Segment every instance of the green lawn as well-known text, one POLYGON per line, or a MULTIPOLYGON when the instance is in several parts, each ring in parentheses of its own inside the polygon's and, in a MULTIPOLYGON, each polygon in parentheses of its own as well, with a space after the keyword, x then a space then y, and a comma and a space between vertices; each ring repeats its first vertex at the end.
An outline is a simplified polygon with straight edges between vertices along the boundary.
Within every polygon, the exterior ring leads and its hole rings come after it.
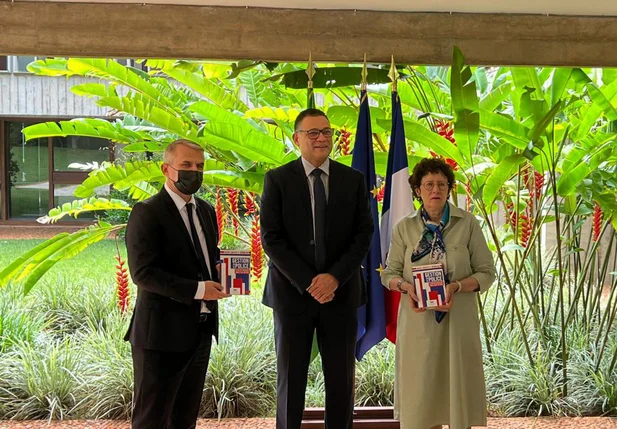
MULTIPOLYGON (((78 255, 68 260, 58 262, 42 279, 43 281, 72 279, 74 281, 103 282, 113 284, 115 269, 116 242, 112 239, 106 239, 94 244, 78 255)), ((42 242, 44 240, 1 240, 0 245, 0 271, 19 256, 42 242)), ((126 251, 123 240, 118 240, 122 256, 126 259, 126 251)))

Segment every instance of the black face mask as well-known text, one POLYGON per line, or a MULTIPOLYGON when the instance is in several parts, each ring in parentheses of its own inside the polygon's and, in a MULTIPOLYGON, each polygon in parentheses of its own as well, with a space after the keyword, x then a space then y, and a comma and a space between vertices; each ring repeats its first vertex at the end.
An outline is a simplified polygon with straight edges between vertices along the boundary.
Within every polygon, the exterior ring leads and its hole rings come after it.
POLYGON ((181 170, 175 169, 178 173, 178 180, 174 183, 177 189, 182 193, 186 195, 190 195, 196 193, 200 188, 203 182, 203 171, 187 170, 181 170))

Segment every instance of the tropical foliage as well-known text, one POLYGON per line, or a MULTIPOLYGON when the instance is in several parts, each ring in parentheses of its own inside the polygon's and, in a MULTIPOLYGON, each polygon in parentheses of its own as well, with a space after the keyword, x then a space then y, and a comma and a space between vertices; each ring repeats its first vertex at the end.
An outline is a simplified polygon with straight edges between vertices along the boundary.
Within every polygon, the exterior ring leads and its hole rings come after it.
MULTIPOLYGON (((494 292, 478 298, 489 368, 500 368, 500 382, 492 387, 495 397, 514 398, 512 406, 503 406, 507 414, 562 412, 576 394, 568 387, 573 379, 583 380, 599 393, 587 409, 599 414, 616 410, 610 386, 617 385, 617 344, 613 335, 617 313, 617 284, 615 250, 617 160, 614 124, 617 119, 617 70, 607 69, 510 67, 468 67, 461 52, 455 48, 451 67, 401 66, 398 93, 403 106, 410 167, 421 157, 440 156, 455 168, 458 182, 453 199, 481 218, 500 271, 494 292), (516 383, 504 381, 505 374, 524 371, 534 390, 515 396, 516 383)), ((130 204, 96 197, 97 189, 112 186, 139 202, 162 187, 159 156, 166 144, 181 136, 202 145, 207 156, 204 186, 216 198, 219 227, 252 247, 257 258, 264 256, 258 243, 258 198, 266 171, 298 156, 291 139, 294 118, 306 105, 306 65, 242 62, 232 65, 194 61, 146 61, 149 72, 126 67, 108 59, 43 59, 30 65, 31 71, 44 75, 64 76, 79 75, 100 78, 100 82, 78 85, 71 90, 113 110, 112 120, 84 119, 34 125, 23 130, 26 138, 74 135, 108 138, 124 152, 126 161, 99 166, 75 192, 79 200, 50 212, 48 222, 89 210, 130 210, 130 204), (238 190, 247 207, 239 204, 238 190)), ((314 83, 318 106, 327 112, 338 133, 333 157, 350 165, 358 102, 359 66, 319 65, 314 83)), ((30 250, 0 273, 0 284, 23 281, 27 292, 55 262, 74 254, 124 225, 100 223, 70 236, 59 236, 30 250)), ((369 67, 376 172, 383 177, 387 158, 391 89, 384 66, 369 67)))

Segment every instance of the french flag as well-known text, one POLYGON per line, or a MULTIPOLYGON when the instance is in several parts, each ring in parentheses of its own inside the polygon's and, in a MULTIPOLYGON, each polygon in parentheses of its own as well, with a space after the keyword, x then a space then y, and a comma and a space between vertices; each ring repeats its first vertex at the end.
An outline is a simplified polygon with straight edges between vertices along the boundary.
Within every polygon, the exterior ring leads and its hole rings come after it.
MULTIPOLYGON (((400 99, 396 91, 392 91, 392 126, 385 183, 380 232, 382 259, 382 263, 385 268, 391 239, 391 230, 398 221, 413 212, 413 194, 408 183, 409 171, 403 120, 400 99)), ((385 289, 384 293, 386 322, 386 336, 392 343, 396 343, 396 337, 398 310, 400 298, 400 293, 385 289)))

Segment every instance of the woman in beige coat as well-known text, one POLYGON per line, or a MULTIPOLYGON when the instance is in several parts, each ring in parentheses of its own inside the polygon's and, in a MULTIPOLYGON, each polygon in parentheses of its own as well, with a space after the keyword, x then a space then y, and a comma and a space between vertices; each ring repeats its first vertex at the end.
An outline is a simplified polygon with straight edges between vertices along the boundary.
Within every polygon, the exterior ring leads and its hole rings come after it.
POLYGON ((447 202, 455 182, 452 169, 443 161, 436 159, 425 159, 416 165, 409 180, 414 196, 422 202, 421 209, 397 223, 392 232, 387 264, 381 275, 383 284, 390 289, 404 294, 399 305, 396 351, 395 415, 400 421, 401 429, 433 429, 448 425, 453 429, 461 429, 486 425, 486 397, 476 293, 486 291, 495 279, 494 261, 478 222, 473 215, 447 202), (417 309, 417 298, 412 285, 412 266, 442 263, 446 273, 446 304, 434 310, 417 309))

